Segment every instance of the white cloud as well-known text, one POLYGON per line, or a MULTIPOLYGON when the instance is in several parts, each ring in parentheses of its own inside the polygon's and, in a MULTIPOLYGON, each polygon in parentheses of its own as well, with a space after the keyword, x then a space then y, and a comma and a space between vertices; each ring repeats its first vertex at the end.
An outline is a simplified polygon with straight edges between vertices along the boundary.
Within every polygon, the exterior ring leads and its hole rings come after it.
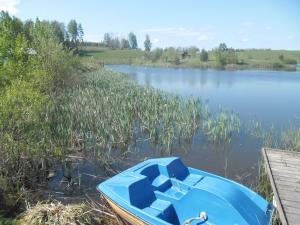
POLYGON ((0 11, 7 11, 11 14, 17 14, 19 11, 18 6, 20 2, 20 0, 0 0, 0 11))
POLYGON ((295 39, 295 35, 289 35, 286 37, 290 40, 291 40, 295 39))

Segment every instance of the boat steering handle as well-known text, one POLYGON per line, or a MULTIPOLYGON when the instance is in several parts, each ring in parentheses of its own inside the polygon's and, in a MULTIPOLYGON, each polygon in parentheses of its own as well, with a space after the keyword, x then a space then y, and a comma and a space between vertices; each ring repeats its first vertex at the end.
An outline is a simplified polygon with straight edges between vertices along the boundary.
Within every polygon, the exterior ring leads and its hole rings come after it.
POLYGON ((195 220, 199 220, 203 221, 203 222, 207 220, 207 216, 206 212, 201 212, 199 216, 200 217, 194 217, 187 219, 184 223, 184 225, 188 225, 195 220))

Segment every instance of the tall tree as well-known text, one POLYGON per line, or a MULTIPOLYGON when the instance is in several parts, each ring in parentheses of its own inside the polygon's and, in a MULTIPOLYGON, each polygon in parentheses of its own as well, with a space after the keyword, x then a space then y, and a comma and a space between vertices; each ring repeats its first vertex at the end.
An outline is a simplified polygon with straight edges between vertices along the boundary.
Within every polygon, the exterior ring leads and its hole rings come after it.
POLYGON ((107 47, 111 47, 111 43, 112 39, 111 35, 109 33, 105 33, 104 36, 104 45, 107 47))
POLYGON ((60 43, 64 42, 65 36, 65 25, 63 23, 56 21, 52 21, 51 24, 51 29, 53 32, 54 36, 60 43))
POLYGON ((137 49, 138 45, 137 44, 137 40, 136 35, 132 32, 130 32, 128 37, 129 43, 131 49, 137 49))
POLYGON ((202 49, 200 55, 200 61, 204 62, 208 61, 208 52, 204 49, 202 49))
POLYGON ((29 42, 30 44, 33 40, 34 24, 35 23, 31 20, 26 20, 24 24, 24 31, 26 38, 29 42))
POLYGON ((68 30, 71 40, 71 41, 75 43, 77 41, 78 33, 78 26, 76 20, 71 20, 68 25, 68 27, 67 25, 68 30))
POLYGON ((127 39, 123 38, 122 37, 120 44, 120 48, 123 49, 127 49, 131 46, 129 46, 129 41, 127 39))
POLYGON ((220 51, 227 51, 228 49, 226 44, 224 43, 220 43, 219 48, 220 51))
POLYGON ((84 33, 81 23, 79 23, 78 26, 78 37, 80 42, 83 42, 84 33))
POLYGON ((119 49, 120 47, 120 42, 118 37, 114 38, 111 40, 111 47, 114 49, 119 49))
POLYGON ((150 52, 151 50, 152 44, 150 40, 149 36, 147 33, 146 38, 144 42, 145 51, 150 52))

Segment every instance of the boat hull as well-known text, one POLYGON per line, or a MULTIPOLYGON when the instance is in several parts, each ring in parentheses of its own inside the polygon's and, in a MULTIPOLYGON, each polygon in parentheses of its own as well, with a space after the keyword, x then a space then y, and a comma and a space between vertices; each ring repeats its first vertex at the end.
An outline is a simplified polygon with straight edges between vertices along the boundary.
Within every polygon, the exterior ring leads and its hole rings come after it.
POLYGON ((149 224, 142 221, 130 213, 125 210, 117 204, 104 195, 103 196, 106 201, 107 201, 110 206, 114 211, 116 213, 123 219, 127 222, 133 225, 149 225, 149 224))

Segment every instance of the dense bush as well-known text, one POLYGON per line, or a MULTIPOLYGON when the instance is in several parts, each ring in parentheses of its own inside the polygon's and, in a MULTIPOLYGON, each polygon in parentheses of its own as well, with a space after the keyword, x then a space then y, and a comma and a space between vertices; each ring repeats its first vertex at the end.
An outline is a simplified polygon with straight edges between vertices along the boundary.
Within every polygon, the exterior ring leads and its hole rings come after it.
POLYGON ((208 61, 208 53, 209 52, 205 51, 205 49, 202 49, 200 55, 200 61, 204 62, 208 61))
POLYGON ((29 21, 25 23, 5 12, 1 12, 0 17, 0 156, 0 191, 2 194, 0 200, 2 207, 8 204, 18 204, 22 190, 36 187, 37 182, 41 183, 46 177, 51 164, 55 159, 59 151, 54 140, 51 128, 51 109, 54 103, 51 96, 60 88, 73 80, 72 75, 80 65, 77 58, 71 49, 66 48, 64 36, 65 32, 58 32, 61 23, 35 20, 35 22, 29 21))
POLYGON ((238 60, 236 52, 233 48, 227 48, 226 44, 225 43, 221 43, 218 48, 213 50, 216 62, 216 67, 223 67, 228 64, 237 64, 238 62, 238 60))

